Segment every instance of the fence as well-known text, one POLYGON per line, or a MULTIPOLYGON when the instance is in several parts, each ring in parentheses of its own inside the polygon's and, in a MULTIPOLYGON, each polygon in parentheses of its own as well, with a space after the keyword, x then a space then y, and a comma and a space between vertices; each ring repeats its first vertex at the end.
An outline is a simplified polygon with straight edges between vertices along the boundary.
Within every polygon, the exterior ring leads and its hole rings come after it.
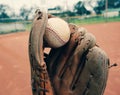
MULTIPOLYGON (((118 11, 117 15, 116 12, 113 12, 105 14, 104 13, 100 15, 92 15, 76 16, 71 16, 61 17, 69 23, 74 23, 79 25, 80 24, 87 24, 98 23, 102 23, 114 21, 120 21, 120 12, 118 11)), ((4 34, 13 32, 26 31, 30 31, 32 23, 31 19, 30 21, 26 21, 22 19, 18 18, 20 19, 0 19, 0 34, 4 34)))
POLYGON ((0 34, 5 34, 13 32, 19 32, 23 31, 30 30, 31 25, 31 21, 26 21, 22 19, 18 18, 19 19, 14 19, 8 18, 6 19, 0 19, 0 34))
POLYGON ((81 24, 89 24, 100 23, 111 22, 120 21, 120 15, 116 16, 108 17, 106 17, 102 15, 96 15, 94 16, 81 16, 83 17, 79 16, 72 17, 68 17, 62 18, 65 20, 70 23, 81 24))

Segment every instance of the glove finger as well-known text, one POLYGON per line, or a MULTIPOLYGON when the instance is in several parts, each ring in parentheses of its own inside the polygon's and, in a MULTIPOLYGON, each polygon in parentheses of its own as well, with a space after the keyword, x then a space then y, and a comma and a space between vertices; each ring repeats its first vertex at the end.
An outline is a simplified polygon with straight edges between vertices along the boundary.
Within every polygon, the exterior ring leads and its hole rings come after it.
MULTIPOLYGON (((64 63, 62 62, 61 61, 64 61, 65 64, 66 60, 70 54, 73 49, 74 46, 75 48, 76 44, 77 41, 76 41, 79 36, 83 36, 85 33, 85 31, 81 31, 81 28, 77 28, 79 27, 73 24, 69 24, 70 29, 71 33, 70 41, 69 41, 67 45, 58 49, 53 49, 51 50, 49 56, 45 59, 47 59, 47 63, 46 61, 49 73, 53 74, 55 71, 53 71, 53 67, 54 68, 56 69, 58 66, 57 67, 58 63, 64 63), (60 61, 58 61, 59 59, 60 61)), ((60 67, 62 67, 61 65, 60 67)))
POLYGON ((94 48, 90 49, 86 57, 86 61, 84 65, 83 69, 79 75, 77 75, 77 79, 78 80, 74 79, 75 81, 72 85, 73 95, 103 95, 104 90, 105 88, 108 75, 108 67, 109 61, 107 56, 104 52, 104 51, 97 47, 92 47, 94 48))
POLYGON ((85 59, 86 58, 84 58, 87 53, 87 50, 92 47, 95 46, 95 38, 92 34, 88 33, 85 34, 85 35, 80 38, 80 36, 79 39, 80 39, 79 44, 76 48, 72 56, 68 59, 67 60, 64 67, 60 70, 59 75, 60 79, 61 78, 69 87, 70 85, 73 81, 74 80, 75 80, 77 75, 76 74, 80 75, 78 74, 81 72, 82 66, 83 64, 84 66, 85 59))
POLYGON ((52 50, 49 55, 50 58, 47 58, 51 60, 47 62, 50 62, 48 63, 49 67, 48 65, 49 70, 48 71, 50 74, 51 80, 53 84, 53 88, 54 86, 56 90, 59 90, 60 84, 60 80, 62 80, 60 74, 60 72, 65 65, 67 65, 66 62, 69 58, 71 54, 72 52, 73 54, 75 47, 76 49, 77 44, 76 37, 77 39, 79 35, 80 37, 80 31, 79 33, 78 32, 72 33, 71 36, 70 41, 63 47, 59 49, 52 49, 52 50))
POLYGON ((64 46, 58 49, 52 49, 49 55, 49 59, 48 57, 49 61, 49 64, 48 62, 49 66, 48 65, 49 69, 49 70, 53 76, 56 75, 58 75, 61 69, 62 69, 70 55, 71 55, 72 51, 74 51, 75 46, 76 48, 77 43, 75 39, 75 36, 78 36, 78 33, 74 33, 74 34, 72 34, 69 42, 64 46), (54 69, 54 74, 53 72, 54 69), (74 35, 74 37, 72 36, 74 35))
MULTIPOLYGON (((82 35, 80 35, 76 37, 75 36, 79 34, 74 33, 76 34, 72 35, 70 42, 63 50, 64 50, 62 54, 62 55, 59 56, 56 63, 57 63, 56 71, 55 69, 54 72, 55 72, 53 77, 53 79, 52 77, 54 88, 57 90, 55 91, 60 93, 57 93, 60 95, 66 95, 68 94, 65 94, 70 92, 68 91, 70 88, 72 84, 74 78, 77 72, 81 71, 80 70, 78 67, 80 62, 80 58, 83 59, 82 55, 90 46, 95 45, 95 41, 92 40, 95 40, 93 36, 92 35, 88 33, 84 35, 80 36, 82 35), (79 38, 79 41, 81 41, 81 47, 79 45, 79 48, 81 48, 81 51, 78 49, 78 44, 79 43, 75 44, 76 43, 76 39, 74 38, 79 38), (61 91, 61 94, 60 92, 59 89, 63 90, 66 89, 66 92, 65 91, 61 91), (76 52, 74 51, 79 50, 79 52, 76 52), (82 53, 80 57, 79 53, 82 53), (80 38, 81 36, 82 40, 80 40, 80 38), (85 46, 86 48, 86 49, 83 49, 85 46), (86 46, 87 43, 88 46, 87 47, 86 46), (82 43, 86 43, 86 44, 84 44, 82 43), (73 55, 71 56, 68 55, 73 55), (89 36, 91 37, 88 37, 89 36)), ((80 31, 79 33, 81 34, 80 31)), ((78 42, 78 39, 77 40, 78 42)))
POLYGON ((70 39, 71 41, 68 42, 68 44, 65 46, 56 49, 51 49, 49 56, 47 58, 48 61, 47 60, 48 70, 49 70, 49 72, 51 72, 53 74, 52 71, 53 71, 53 68, 54 66, 57 66, 57 63, 58 63, 58 59, 60 59, 60 57, 61 55, 64 55, 64 52, 66 52, 67 50, 65 47, 68 45, 70 46, 70 44, 71 44, 75 42, 75 38, 72 37, 73 35, 78 30, 78 27, 75 25, 74 24, 69 24, 70 30, 71 31, 71 36, 70 36, 70 39), (72 41, 72 42, 71 41, 72 41))

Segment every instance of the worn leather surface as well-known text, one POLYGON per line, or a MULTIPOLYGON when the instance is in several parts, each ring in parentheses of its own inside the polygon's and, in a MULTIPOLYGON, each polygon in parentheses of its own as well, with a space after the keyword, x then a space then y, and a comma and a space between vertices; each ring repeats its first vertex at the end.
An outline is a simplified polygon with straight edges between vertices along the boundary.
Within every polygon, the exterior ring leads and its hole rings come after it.
POLYGON ((62 47, 55 49, 51 49, 50 53, 48 55, 44 53, 43 48, 48 45, 45 45, 48 43, 44 42, 43 36, 45 31, 45 28, 48 18, 55 17, 51 15, 47 15, 46 13, 42 13, 39 11, 37 11, 30 34, 29 43, 29 54, 31 69, 31 78, 33 95, 103 95, 107 80, 108 72, 109 59, 105 52, 96 45, 96 40, 94 36, 85 29, 84 28, 80 28, 77 26, 73 24, 69 24, 70 29, 71 31, 71 35, 70 39, 68 43, 62 47))
POLYGON ((107 56, 103 50, 96 46, 96 40, 94 36, 90 33, 86 31, 86 30, 82 28, 78 28, 77 26, 71 24, 70 27, 71 31, 72 31, 70 40, 69 41, 65 46, 58 49, 52 49, 47 59, 47 64, 48 70, 52 84, 53 88, 55 92, 55 95, 103 95, 104 90, 106 86, 107 79, 108 73, 108 68, 109 60, 107 56))
POLYGON ((31 70, 31 83, 33 95, 53 95, 53 91, 51 86, 51 82, 50 82, 48 73, 46 67, 46 65, 44 61, 43 45, 43 37, 45 30, 46 25, 48 17, 48 15, 46 13, 42 12, 39 10, 37 10, 36 13, 33 23, 33 25, 30 33, 29 42, 29 55, 31 70))

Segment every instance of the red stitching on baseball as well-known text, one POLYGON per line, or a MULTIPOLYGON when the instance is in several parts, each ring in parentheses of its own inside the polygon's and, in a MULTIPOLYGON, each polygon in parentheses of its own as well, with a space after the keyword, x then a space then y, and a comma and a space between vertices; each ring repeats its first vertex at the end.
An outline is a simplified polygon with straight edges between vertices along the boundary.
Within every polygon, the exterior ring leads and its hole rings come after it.
POLYGON ((61 44, 65 44, 65 41, 60 38, 56 32, 53 32, 57 30, 52 29, 50 25, 48 24, 50 27, 51 28, 47 27, 48 31, 49 29, 51 33, 52 32, 59 41, 61 44))

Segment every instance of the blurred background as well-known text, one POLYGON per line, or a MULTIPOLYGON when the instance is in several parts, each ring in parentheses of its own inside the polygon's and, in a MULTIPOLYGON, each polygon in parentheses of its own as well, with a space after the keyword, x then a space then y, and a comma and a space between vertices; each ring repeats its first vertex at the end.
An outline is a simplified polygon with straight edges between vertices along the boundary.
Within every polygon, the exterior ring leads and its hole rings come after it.
POLYGON ((119 91, 120 83, 120 30, 120 0, 0 0, 0 95, 32 95, 31 86, 31 82, 30 75, 31 77, 29 58, 28 53, 28 49, 29 31, 30 31, 35 12, 38 8, 43 9, 41 8, 46 7, 48 9, 48 13, 49 13, 62 18, 67 21, 67 22, 76 24, 80 27, 84 27, 96 37, 97 43, 108 55, 110 59, 110 64, 117 63, 119 65, 115 68, 111 68, 109 73, 109 77, 107 82, 107 86, 104 95, 120 95, 120 89, 119 91))
MULTIPOLYGON (((46 0, 46 4, 48 11, 48 13, 50 13, 56 16, 58 16, 64 19, 68 22, 70 23, 81 24, 85 24, 98 23, 105 22, 120 21, 120 0, 46 0)), ((42 5, 41 0, 1 0, 0 3, 0 34, 3 34, 13 32, 26 31, 30 31, 31 26, 34 15, 35 10, 39 8, 41 8, 42 5)))

